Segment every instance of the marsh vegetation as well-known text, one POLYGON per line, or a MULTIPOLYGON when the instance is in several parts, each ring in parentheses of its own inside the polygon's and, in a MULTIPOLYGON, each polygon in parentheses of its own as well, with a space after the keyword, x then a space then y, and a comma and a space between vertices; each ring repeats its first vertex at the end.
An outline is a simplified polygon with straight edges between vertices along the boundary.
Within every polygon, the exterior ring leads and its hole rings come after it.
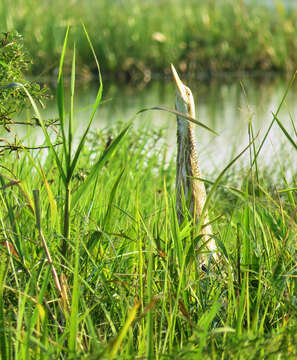
MULTIPOLYGON (((4 1, 0 3, 1 24, 5 31, 17 30, 24 36, 26 45, 34 59, 34 73, 46 75, 55 71, 58 65, 66 24, 72 25, 72 41, 76 41, 78 52, 77 62, 82 76, 87 76, 96 70, 84 39, 79 28, 82 20, 93 37, 93 45, 100 57, 101 65, 108 77, 149 78, 151 73, 163 72, 171 62, 179 66, 184 72, 200 71, 207 72, 252 70, 261 71, 294 71, 297 58, 297 7, 290 2, 291 6, 280 1, 268 2, 227 0, 227 1, 164 0, 157 3, 153 0, 145 1, 132 0, 124 1, 116 0, 86 1, 82 2, 77 0, 70 1, 66 4, 57 0, 47 1, 27 0, 25 3, 19 0, 4 1)), ((70 59, 68 63, 70 69, 70 59)))
MULTIPOLYGON (((24 80, 20 73, 3 85, 7 102, 17 99, 27 110, 22 113, 27 124, 25 139, 3 140, 8 129, 18 137, 18 124, 14 123, 14 117, 2 120, 3 130, 0 163, 0 351, 2 359, 227 359, 284 359, 296 357, 297 327, 296 274, 297 194, 296 166, 297 136, 294 113, 289 115, 286 121, 282 119, 290 93, 294 87, 295 75, 291 78, 272 111, 268 125, 258 134, 250 112, 246 112, 246 137, 242 144, 235 145, 233 157, 221 159, 219 166, 206 167, 204 178, 208 194, 207 208, 219 254, 217 262, 206 250, 199 235, 193 238, 195 224, 188 218, 178 225, 175 206, 175 154, 163 139, 167 129, 154 127, 147 123, 137 127, 138 115, 119 121, 113 118, 109 126, 102 129, 91 126, 105 106, 104 85, 93 46, 99 39, 80 29, 80 45, 72 46, 72 39, 61 26, 60 61, 58 68, 56 94, 57 118, 48 122, 38 103, 47 94, 24 80), (88 57, 87 65, 97 69, 97 86, 93 102, 85 111, 76 106, 76 68, 88 57), (262 162, 262 153, 271 132, 276 129, 285 146, 276 150, 281 161, 262 162), (206 253, 208 260, 203 270, 197 266, 197 253, 206 253), (70 75, 69 88, 64 85, 64 71, 70 75), (33 142, 35 128, 44 135, 33 142), (75 134, 76 118, 84 119, 78 130, 75 134)), ((121 1, 112 6, 124 6, 121 1)), ((74 39, 78 30, 74 28, 74 39)))

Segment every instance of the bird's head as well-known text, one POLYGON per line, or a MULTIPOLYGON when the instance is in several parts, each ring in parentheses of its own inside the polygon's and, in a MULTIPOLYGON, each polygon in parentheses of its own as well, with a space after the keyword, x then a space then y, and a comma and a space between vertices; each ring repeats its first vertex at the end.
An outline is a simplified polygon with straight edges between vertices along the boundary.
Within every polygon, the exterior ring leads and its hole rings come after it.
POLYGON ((171 69, 174 80, 177 88, 176 97, 176 107, 177 111, 187 114, 193 117, 195 117, 195 110, 194 99, 191 90, 186 86, 183 83, 180 79, 178 74, 174 66, 171 63, 171 69))

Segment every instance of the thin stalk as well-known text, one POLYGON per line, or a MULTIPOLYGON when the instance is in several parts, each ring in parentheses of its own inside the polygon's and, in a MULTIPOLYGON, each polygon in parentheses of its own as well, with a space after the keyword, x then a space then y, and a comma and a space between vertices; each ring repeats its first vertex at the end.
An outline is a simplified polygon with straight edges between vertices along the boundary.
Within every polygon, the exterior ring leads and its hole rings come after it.
POLYGON ((5 313, 4 309, 3 292, 6 277, 7 269, 5 262, 1 262, 0 273, 0 352, 2 357, 0 357, 4 360, 8 359, 7 343, 5 313))
POLYGON ((46 240, 43 233, 41 229, 40 205, 40 203, 39 190, 33 190, 35 208, 36 218, 36 222, 39 233, 39 236, 41 240, 48 262, 50 265, 55 284, 58 292, 61 297, 61 299, 63 299, 63 295, 61 285, 58 277, 57 272, 53 263, 52 258, 50 254, 49 249, 47 245, 46 240))
POLYGON ((73 133, 74 110, 74 105, 75 85, 75 77, 76 71, 75 73, 76 59, 76 48, 74 44, 73 53, 72 65, 71 78, 71 85, 70 106, 69 120, 68 129, 68 148, 69 160, 69 164, 67 164, 68 170, 70 167, 70 163, 72 147, 73 133))
POLYGON ((64 219, 63 238, 62 249, 61 251, 64 258, 65 258, 67 253, 68 243, 70 231, 70 198, 71 194, 70 193, 70 187, 68 182, 66 189, 65 196, 64 215, 64 219))

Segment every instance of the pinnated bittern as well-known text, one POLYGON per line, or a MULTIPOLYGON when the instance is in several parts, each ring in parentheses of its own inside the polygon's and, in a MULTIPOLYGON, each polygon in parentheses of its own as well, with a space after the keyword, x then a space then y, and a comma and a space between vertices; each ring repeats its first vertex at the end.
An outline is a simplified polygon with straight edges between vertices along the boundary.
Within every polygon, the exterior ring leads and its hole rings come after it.
MULTIPOLYGON (((183 202, 185 203, 188 211, 191 215, 196 224, 202 212, 206 199, 205 183, 197 179, 201 177, 194 131, 194 124, 181 116, 177 114, 177 156, 176 179, 176 206, 179 223, 183 222, 184 216, 183 202)), ((175 83, 177 87, 175 107, 178 112, 189 116, 195 119, 195 105, 193 96, 191 91, 180 79, 178 74, 173 65, 171 65, 171 69, 175 83)), ((212 234, 212 229, 210 224, 202 227, 201 233, 205 235, 203 239, 208 242, 207 246, 210 251, 214 251, 216 247, 214 240, 208 236, 212 234)), ((204 219, 204 225, 209 222, 207 212, 204 219)))

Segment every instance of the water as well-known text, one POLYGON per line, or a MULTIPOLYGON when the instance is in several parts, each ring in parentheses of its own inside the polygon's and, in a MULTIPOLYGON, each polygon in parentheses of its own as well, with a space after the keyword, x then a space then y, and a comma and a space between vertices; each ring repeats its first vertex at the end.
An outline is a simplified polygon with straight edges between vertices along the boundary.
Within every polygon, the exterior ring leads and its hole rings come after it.
MULTIPOLYGON (((194 78, 184 79, 185 83, 192 89, 196 102, 196 118, 216 131, 220 136, 213 135, 207 131, 197 127, 196 132, 200 161, 205 175, 223 169, 233 157, 237 155, 248 143, 248 122, 252 121, 254 132, 259 134, 255 145, 258 147, 264 136, 273 118, 272 112, 276 112, 288 85, 290 79, 273 76, 260 76, 248 77, 243 75, 229 76, 223 74, 212 79, 194 78)), ((149 84, 129 85, 119 85, 105 81, 104 86, 104 99, 107 100, 99 109, 94 120, 93 129, 112 126, 117 120, 127 121, 141 109, 159 105, 174 108, 175 88, 172 79, 153 79, 149 84)), ((296 170, 296 153, 275 122, 260 154, 259 161, 264 166, 273 168, 281 166, 286 174, 292 176, 292 169, 296 170)), ((176 149, 176 121, 174 115, 160 111, 150 111, 136 117, 134 124, 140 130, 148 122, 154 128, 165 127, 166 141, 169 145, 169 156, 174 156, 176 149)), ((296 123, 297 109, 297 86, 293 85, 279 114, 279 119, 283 122, 291 136, 296 140, 293 130, 292 121, 296 123)), ((84 108, 94 101, 96 94, 96 84, 86 84, 78 89, 76 103, 76 109, 84 108)), ((78 133, 86 126, 90 109, 76 113, 78 133)), ((43 116, 53 118, 57 116, 56 105, 50 102, 43 116)), ((248 168, 249 161, 248 151, 242 159, 248 168)), ((37 142, 42 141, 40 132, 36 134, 37 142)))

